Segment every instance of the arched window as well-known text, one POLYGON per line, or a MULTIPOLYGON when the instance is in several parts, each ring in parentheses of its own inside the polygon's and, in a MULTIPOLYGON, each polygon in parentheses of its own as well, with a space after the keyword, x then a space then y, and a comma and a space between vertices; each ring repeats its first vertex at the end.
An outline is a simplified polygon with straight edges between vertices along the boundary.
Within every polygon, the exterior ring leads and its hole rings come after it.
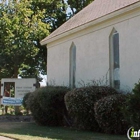
POLYGON ((109 48, 110 54, 110 85, 116 89, 120 89, 120 65, 119 50, 119 33, 114 29, 113 29, 110 36, 109 41, 110 39, 110 44, 109 48))
POLYGON ((76 47, 73 42, 70 48, 70 67, 69 80, 69 85, 71 89, 74 88, 75 88, 75 81, 76 77, 75 79, 76 75, 76 47))

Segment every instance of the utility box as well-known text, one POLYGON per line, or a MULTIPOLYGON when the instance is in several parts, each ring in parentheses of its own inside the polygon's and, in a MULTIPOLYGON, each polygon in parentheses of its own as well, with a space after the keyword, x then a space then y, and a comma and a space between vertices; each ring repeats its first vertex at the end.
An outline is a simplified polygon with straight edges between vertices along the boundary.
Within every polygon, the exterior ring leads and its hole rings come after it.
POLYGON ((18 106, 22 105, 22 102, 23 98, 25 95, 27 93, 35 91, 36 87, 36 83, 37 83, 35 78, 25 78, 21 79, 13 78, 4 78, 2 79, 1 80, 1 98, 2 96, 0 103, 4 105, 9 105, 18 106))

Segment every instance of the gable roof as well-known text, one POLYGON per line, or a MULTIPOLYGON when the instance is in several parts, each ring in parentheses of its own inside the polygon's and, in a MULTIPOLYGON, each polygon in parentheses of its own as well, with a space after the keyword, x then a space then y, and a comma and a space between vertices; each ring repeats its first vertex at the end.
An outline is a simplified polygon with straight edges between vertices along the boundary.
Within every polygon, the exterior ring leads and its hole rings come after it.
POLYGON ((43 45, 45 45, 49 39, 59 36, 61 34, 69 31, 80 26, 95 20, 104 16, 112 13, 116 11, 131 5, 140 1, 140 0, 94 0, 94 1, 78 13, 66 22, 63 24, 48 36, 40 42, 43 45))

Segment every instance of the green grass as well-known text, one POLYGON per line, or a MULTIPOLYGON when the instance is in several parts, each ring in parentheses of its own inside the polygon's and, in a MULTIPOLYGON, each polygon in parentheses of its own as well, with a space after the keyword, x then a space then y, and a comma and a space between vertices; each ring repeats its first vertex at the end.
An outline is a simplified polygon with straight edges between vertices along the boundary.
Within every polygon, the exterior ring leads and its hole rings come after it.
POLYGON ((14 138, 18 140, 128 140, 126 136, 110 135, 99 133, 90 132, 82 131, 78 131, 73 129, 60 127, 54 127, 38 126, 37 124, 33 123, 24 123, 6 122, 0 122, 0 135, 9 137, 14 138))

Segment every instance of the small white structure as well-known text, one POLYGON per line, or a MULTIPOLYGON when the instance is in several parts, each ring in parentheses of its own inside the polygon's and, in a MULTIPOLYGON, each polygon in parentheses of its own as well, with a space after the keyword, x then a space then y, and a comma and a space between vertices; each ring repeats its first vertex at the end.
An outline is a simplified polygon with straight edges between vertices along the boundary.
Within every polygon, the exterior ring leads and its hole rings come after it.
POLYGON ((21 105, 22 103, 23 98, 25 95, 27 93, 35 91, 36 87, 36 79, 34 78, 25 78, 21 79, 13 78, 4 78, 2 79, 1 80, 1 94, 2 98, 1 100, 1 104, 6 105, 15 105, 13 106, 21 105))
POLYGON ((56 85, 68 85, 72 88, 76 86, 80 86, 78 84, 82 79, 86 84, 91 80, 103 78, 103 77, 107 76, 110 85, 118 89, 132 89, 135 83, 137 83, 140 77, 140 0, 95 0, 89 5, 65 23, 57 29, 51 34, 40 42, 42 45, 46 45, 48 50, 47 61, 47 71, 48 83, 54 80, 56 85))

